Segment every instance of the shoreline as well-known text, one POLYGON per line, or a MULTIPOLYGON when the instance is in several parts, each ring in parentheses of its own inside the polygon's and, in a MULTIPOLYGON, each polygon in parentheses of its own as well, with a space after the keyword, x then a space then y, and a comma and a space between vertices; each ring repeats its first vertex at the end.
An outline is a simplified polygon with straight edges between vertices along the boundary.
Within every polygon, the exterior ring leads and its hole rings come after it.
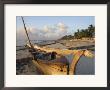
MULTIPOLYGON (((58 41, 54 41, 57 43, 53 43, 48 45, 49 44, 43 46, 51 48, 66 49, 72 50, 77 49, 91 49, 91 48, 95 50, 95 41, 93 40, 56 40, 58 41)), ((41 44, 41 46, 42 46, 42 45, 41 44)))

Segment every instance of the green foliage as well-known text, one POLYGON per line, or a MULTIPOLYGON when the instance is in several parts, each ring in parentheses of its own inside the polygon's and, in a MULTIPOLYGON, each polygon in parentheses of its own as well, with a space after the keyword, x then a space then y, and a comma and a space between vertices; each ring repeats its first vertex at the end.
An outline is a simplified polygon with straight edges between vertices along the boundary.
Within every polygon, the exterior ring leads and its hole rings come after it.
POLYGON ((67 35, 61 38, 62 39, 68 39, 69 40, 74 38, 75 37, 71 35, 67 35))
POLYGON ((87 29, 83 29, 79 30, 78 28, 77 32, 75 32, 73 36, 71 35, 67 35, 61 38, 62 39, 75 39, 88 38, 93 38, 95 35, 95 25, 94 27, 91 23, 91 25, 89 25, 87 29))

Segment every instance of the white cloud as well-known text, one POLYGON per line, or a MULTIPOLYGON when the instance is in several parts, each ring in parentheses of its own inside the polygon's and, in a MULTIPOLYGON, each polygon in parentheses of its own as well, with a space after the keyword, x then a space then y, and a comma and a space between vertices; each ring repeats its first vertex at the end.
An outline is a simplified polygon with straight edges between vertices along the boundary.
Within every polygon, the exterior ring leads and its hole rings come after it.
POLYGON ((67 30, 67 26, 63 23, 59 22, 61 23, 57 23, 59 24, 57 25, 59 29, 59 30, 63 32, 67 30))
POLYGON ((43 30, 45 33, 50 32, 50 29, 46 24, 43 29, 43 30))
MULTIPOLYGON (((68 27, 63 23, 59 22, 58 24, 50 26, 48 25, 46 25, 40 29, 40 28, 35 27, 27 28, 29 33, 30 38, 34 40, 49 40, 58 39, 67 34, 67 31, 68 27)), ((25 29, 21 29, 17 30, 17 38, 20 39, 25 39, 26 37, 24 30, 25 29)))

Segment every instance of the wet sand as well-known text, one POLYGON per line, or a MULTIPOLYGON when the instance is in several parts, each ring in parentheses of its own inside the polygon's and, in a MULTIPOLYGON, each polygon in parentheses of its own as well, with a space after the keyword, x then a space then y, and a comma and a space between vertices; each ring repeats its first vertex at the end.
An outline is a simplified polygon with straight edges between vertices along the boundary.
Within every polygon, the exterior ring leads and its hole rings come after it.
MULTIPOLYGON (((45 46, 48 47, 53 48, 66 49, 77 49, 79 46, 79 50, 81 47, 85 47, 85 49, 89 47, 87 46, 90 46, 94 47, 95 45, 95 41, 93 40, 58 40, 55 44, 47 45, 45 46)), ((90 48, 91 48, 92 47, 90 47, 90 48)))

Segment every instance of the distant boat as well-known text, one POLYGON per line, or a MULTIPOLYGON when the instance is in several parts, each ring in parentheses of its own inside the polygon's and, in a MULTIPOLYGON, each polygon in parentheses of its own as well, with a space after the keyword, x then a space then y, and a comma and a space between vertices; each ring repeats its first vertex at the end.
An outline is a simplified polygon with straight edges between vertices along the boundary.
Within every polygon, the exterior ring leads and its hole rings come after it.
POLYGON ((33 45, 30 40, 28 34, 28 32, 27 32, 23 17, 21 17, 23 22, 25 31, 29 42, 26 46, 29 50, 33 56, 33 60, 32 61, 34 65, 35 65, 37 69, 45 75, 74 75, 75 69, 78 62, 81 56, 84 55, 88 57, 93 57, 93 55, 90 51, 86 50, 67 50, 69 49, 65 50, 67 49, 64 50, 62 49, 48 48, 44 46, 45 47, 40 47, 36 45, 33 45), (56 57, 52 59, 54 60, 48 59, 44 59, 46 60, 39 58, 36 57, 36 56, 38 52, 44 52, 48 54, 49 53, 55 52, 57 54, 52 55, 56 57), (65 56, 70 54, 73 54, 74 56, 73 60, 72 60, 71 64, 69 64, 67 58, 65 56))

